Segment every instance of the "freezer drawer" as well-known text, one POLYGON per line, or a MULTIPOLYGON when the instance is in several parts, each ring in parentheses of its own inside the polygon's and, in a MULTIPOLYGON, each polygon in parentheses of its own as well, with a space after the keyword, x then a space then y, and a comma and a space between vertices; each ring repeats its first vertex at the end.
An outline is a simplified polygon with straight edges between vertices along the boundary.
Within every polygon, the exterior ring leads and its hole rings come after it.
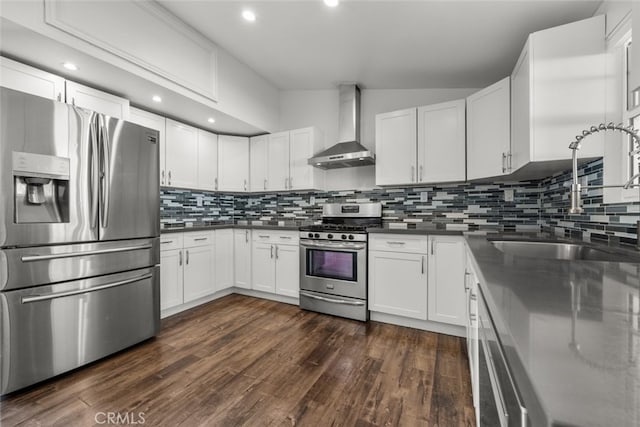
POLYGON ((144 269, 98 277, 90 279, 4 292, 0 292, 0 394, 5 394, 73 369, 123 349, 153 336, 159 331, 160 319, 159 288, 159 266, 144 269))
POLYGON ((299 299, 299 304, 300 308, 313 311, 363 321, 369 320, 369 313, 366 300, 352 298, 304 290, 300 290, 299 299))
POLYGON ((48 246, 0 250, 0 290, 8 290, 67 281, 153 266, 159 264, 159 238, 151 238, 98 243, 92 243, 48 246))

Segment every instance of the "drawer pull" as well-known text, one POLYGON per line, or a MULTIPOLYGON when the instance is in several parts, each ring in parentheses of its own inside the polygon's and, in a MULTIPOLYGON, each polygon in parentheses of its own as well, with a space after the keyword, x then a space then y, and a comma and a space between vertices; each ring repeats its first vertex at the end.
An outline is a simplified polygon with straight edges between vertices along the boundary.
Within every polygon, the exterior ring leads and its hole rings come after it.
POLYGON ((204 237, 202 238, 195 238, 194 241, 204 241, 209 239, 205 237, 204 237))

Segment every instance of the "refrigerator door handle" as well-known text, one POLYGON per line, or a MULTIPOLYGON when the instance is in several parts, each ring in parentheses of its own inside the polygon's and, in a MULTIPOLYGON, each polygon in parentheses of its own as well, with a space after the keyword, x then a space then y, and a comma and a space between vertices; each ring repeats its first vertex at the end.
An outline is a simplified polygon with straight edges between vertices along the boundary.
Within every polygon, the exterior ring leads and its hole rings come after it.
POLYGON ((100 171, 99 158, 98 137, 96 128, 97 126, 96 120, 92 120, 90 124, 90 135, 92 155, 91 154, 90 177, 91 205, 90 206, 90 228, 95 229, 97 225, 98 216, 99 190, 99 184, 100 180, 99 175, 100 171))
POLYGON ((131 246, 116 248, 94 250, 92 251, 70 252, 54 254, 40 255, 29 255, 20 257, 22 262, 29 262, 49 260, 65 258, 78 257, 92 255, 96 255, 116 253, 137 250, 151 249, 154 246, 151 244, 144 244, 146 245, 131 246))
POLYGON ((102 190, 101 223, 102 228, 108 227, 110 192, 110 146, 109 134, 104 116, 100 115, 100 126, 102 150, 101 149, 103 167, 102 174, 103 183, 102 190))
POLYGON ((60 292, 42 295, 37 295, 29 297, 22 297, 21 302, 23 304, 54 299, 57 298, 89 293, 124 285, 151 278, 153 274, 148 274, 136 277, 103 285, 97 286, 90 288, 76 290, 72 291, 60 292))

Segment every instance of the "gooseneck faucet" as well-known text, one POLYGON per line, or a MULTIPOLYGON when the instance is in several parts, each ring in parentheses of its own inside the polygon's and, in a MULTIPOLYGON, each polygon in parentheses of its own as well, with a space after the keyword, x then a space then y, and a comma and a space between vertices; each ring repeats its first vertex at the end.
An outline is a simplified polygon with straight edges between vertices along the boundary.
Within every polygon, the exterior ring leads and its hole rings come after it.
MULTIPOLYGON (((584 138, 592 134, 602 131, 619 131, 629 134, 633 139, 633 148, 629 153, 630 158, 640 154, 640 137, 636 132, 632 126, 625 127, 621 124, 615 125, 613 123, 605 124, 603 123, 598 126, 593 126, 589 129, 583 131, 581 135, 577 135, 575 140, 568 146, 572 151, 572 164, 573 162, 571 193, 571 207, 568 212, 570 214, 579 214, 583 213, 581 198, 581 193, 582 187, 578 180, 578 158, 577 153, 584 138)), ((624 185, 600 186, 591 186, 587 188, 621 187, 627 189, 633 187, 640 187, 640 184, 634 184, 633 182, 640 177, 640 173, 636 173, 624 185)), ((638 226, 640 229, 640 222, 638 226)))

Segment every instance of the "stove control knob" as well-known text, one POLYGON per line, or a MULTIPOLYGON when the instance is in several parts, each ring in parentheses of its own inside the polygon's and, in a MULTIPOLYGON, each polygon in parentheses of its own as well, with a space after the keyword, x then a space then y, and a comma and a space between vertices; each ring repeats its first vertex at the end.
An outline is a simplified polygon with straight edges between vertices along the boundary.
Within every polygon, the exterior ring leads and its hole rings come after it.
POLYGON ((354 236, 353 235, 349 235, 348 238, 349 240, 353 240, 354 238, 354 236))
POLYGON ((313 236, 313 233, 308 233, 308 237, 311 238, 313 238, 314 234, 313 236))
POLYGON ((333 238, 333 234, 328 234, 327 237, 328 239, 332 239, 333 238))
POLYGON ((317 233, 315 233, 314 237, 316 238, 320 238, 320 235, 317 233))
POLYGON ((344 234, 340 237, 343 239, 347 239, 347 235, 344 234))

